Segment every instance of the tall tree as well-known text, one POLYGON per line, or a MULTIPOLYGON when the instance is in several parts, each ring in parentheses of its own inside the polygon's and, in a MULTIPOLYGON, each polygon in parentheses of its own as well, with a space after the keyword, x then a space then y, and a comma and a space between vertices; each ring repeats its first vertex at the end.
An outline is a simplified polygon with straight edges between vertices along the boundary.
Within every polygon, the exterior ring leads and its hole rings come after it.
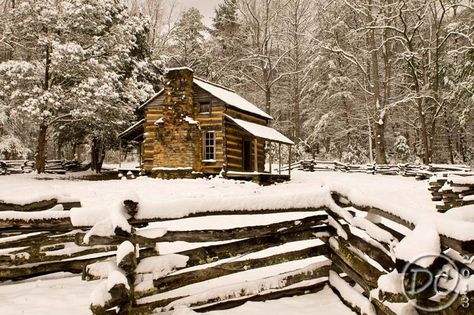
MULTIPOLYGON (((124 98, 132 104, 144 99, 151 90, 150 85, 136 75, 131 75, 136 68, 142 67, 132 53, 138 46, 138 40, 147 27, 137 18, 132 19, 128 16, 124 2, 112 0, 95 1, 91 0, 49 1, 30 0, 21 3, 10 12, 7 19, 2 21, 2 28, 8 29, 6 42, 13 47, 21 47, 21 51, 14 54, 15 59, 5 66, 15 68, 30 69, 31 76, 20 76, 11 93, 24 96, 7 105, 14 111, 27 113, 37 129, 36 162, 36 170, 40 173, 44 171, 49 131, 73 122, 97 118, 98 108, 102 105, 115 106, 123 103, 124 98)), ((12 74, 7 71, 5 75, 12 74)))

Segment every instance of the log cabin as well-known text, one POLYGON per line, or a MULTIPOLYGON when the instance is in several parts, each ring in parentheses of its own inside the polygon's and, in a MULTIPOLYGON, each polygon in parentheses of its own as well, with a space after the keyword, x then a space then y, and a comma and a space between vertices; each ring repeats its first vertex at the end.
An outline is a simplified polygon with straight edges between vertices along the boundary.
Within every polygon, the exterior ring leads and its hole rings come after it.
POLYGON ((291 163, 291 147, 294 143, 290 139, 269 126, 272 117, 230 89, 207 81, 194 76, 192 69, 184 67, 166 70, 162 89, 139 107, 138 111, 141 119, 119 135, 122 144, 133 140, 140 144, 139 150, 141 172, 150 176, 161 178, 189 178, 221 174, 228 178, 256 179, 260 181, 275 182, 289 179, 291 170, 286 170, 282 175, 282 145, 287 147, 287 162, 291 163), (273 161, 278 161, 278 170, 272 170, 273 161), (266 155, 267 153, 269 166, 266 171, 266 155))

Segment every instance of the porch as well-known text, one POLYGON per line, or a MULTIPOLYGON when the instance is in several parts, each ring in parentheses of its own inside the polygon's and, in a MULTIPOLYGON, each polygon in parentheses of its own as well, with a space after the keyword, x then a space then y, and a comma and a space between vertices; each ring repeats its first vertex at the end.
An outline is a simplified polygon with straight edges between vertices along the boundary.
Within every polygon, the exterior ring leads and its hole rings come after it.
MULTIPOLYGON (((291 169, 290 165, 292 160, 292 148, 293 142, 285 136, 274 129, 266 126, 235 118, 225 114, 226 124, 237 127, 244 136, 242 138, 242 148, 241 152, 242 158, 241 170, 229 169, 227 164, 225 168, 225 177, 233 179, 251 180, 264 184, 269 184, 281 182, 290 180, 291 174, 291 169), (259 144, 263 143, 263 150, 259 149, 259 144), (283 155, 285 146, 287 150, 283 155)), ((226 152, 225 161, 229 159, 226 152)))

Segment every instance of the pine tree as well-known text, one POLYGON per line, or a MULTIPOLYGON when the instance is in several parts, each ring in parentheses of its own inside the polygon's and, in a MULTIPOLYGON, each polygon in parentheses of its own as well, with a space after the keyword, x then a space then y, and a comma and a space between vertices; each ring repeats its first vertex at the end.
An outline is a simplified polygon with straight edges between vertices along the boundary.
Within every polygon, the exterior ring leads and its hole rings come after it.
POLYGON ((7 43, 13 47, 23 47, 15 50, 12 61, 0 64, 6 71, 0 71, 0 80, 8 81, 13 74, 18 73, 15 85, 8 91, 10 98, 14 94, 13 102, 4 97, 11 113, 25 113, 37 130, 36 161, 36 169, 39 173, 44 172, 48 137, 51 131, 57 130, 62 126, 79 122, 87 126, 86 131, 93 135, 92 140, 103 138, 104 134, 114 135, 113 130, 124 124, 124 117, 133 110, 131 106, 145 99, 153 90, 141 73, 148 71, 139 41, 146 31, 146 26, 142 20, 129 17, 124 2, 116 0, 98 0, 38 1, 20 2, 9 14, 7 19, 1 22, 3 29, 7 29, 7 43))
POLYGON ((206 28, 202 21, 203 17, 199 10, 195 8, 190 8, 182 13, 179 20, 176 23, 175 28, 172 34, 172 38, 174 43, 173 51, 177 55, 173 57, 180 65, 189 67, 194 69, 195 67, 199 72, 200 57, 203 51, 204 39, 204 35, 206 28))

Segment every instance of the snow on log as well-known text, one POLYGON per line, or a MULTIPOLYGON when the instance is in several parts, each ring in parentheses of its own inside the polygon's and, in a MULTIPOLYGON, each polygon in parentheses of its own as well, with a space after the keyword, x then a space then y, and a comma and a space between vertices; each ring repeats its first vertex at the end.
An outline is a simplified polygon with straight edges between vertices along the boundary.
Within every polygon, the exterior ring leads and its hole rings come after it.
POLYGON ((225 262, 205 269, 199 269, 186 272, 182 272, 157 279, 153 281, 156 288, 155 293, 170 291, 174 289, 195 283, 201 282, 229 275, 239 272, 281 264, 290 261, 296 261, 312 257, 316 257, 329 254, 328 246, 324 245, 318 245, 320 246, 311 247, 299 250, 281 253, 265 257, 236 261, 225 262))
POLYGON ((169 254, 167 255, 157 256, 153 257, 149 257, 142 259, 138 264, 136 270, 136 274, 149 274, 152 276, 152 280, 154 279, 158 279, 170 274, 178 269, 185 268, 190 257, 184 255, 178 254, 169 254))
POLYGON ((82 280, 90 281, 92 280, 107 279, 110 272, 115 271, 113 270, 118 270, 118 268, 115 262, 111 260, 107 260, 109 261, 102 261, 90 264, 85 267, 83 272, 82 275, 82 280))
POLYGON ((397 259, 410 263, 414 263, 420 267, 427 268, 434 262, 441 252, 440 238, 433 224, 425 223, 421 223, 415 227, 415 229, 406 236, 394 249, 395 254, 397 259))
MULTIPOLYGON (((273 276, 261 279, 222 286, 210 289, 202 293, 179 299, 166 306, 163 310, 168 311, 173 309, 181 305, 192 307, 199 306, 228 299, 255 295, 265 291, 280 289, 300 282, 305 280, 319 278, 328 276, 328 269, 331 263, 327 259, 326 261, 315 263, 303 268, 273 276)), ((155 296, 140 299, 138 304, 153 302, 155 296)))
POLYGON ((106 314, 106 311, 111 308, 120 305, 123 301, 128 299, 130 288, 128 281, 124 274, 120 271, 116 270, 110 273, 107 280, 102 280, 98 286, 94 289, 91 295, 91 303, 90 307, 93 314, 106 314))
MULTIPOLYGON (((124 233, 128 235, 132 232, 132 228, 125 217, 120 213, 111 213, 108 217, 96 223, 85 235, 83 240, 85 244, 88 244, 91 236, 103 236, 107 237, 109 236, 113 236, 117 234, 124 233)), ((77 223, 77 222, 77 218, 72 221, 77 223)))
POLYGON ((128 274, 129 274, 133 273, 135 268, 137 264, 136 251, 135 247, 130 241, 126 241, 121 244, 120 245, 117 250, 116 261, 117 266, 122 269, 128 274))
POLYGON ((345 281, 335 272, 331 270, 329 273, 329 282, 332 288, 337 291, 343 301, 344 301, 354 310, 359 314, 366 315, 377 315, 375 308, 367 298, 358 291, 351 286, 345 281))

